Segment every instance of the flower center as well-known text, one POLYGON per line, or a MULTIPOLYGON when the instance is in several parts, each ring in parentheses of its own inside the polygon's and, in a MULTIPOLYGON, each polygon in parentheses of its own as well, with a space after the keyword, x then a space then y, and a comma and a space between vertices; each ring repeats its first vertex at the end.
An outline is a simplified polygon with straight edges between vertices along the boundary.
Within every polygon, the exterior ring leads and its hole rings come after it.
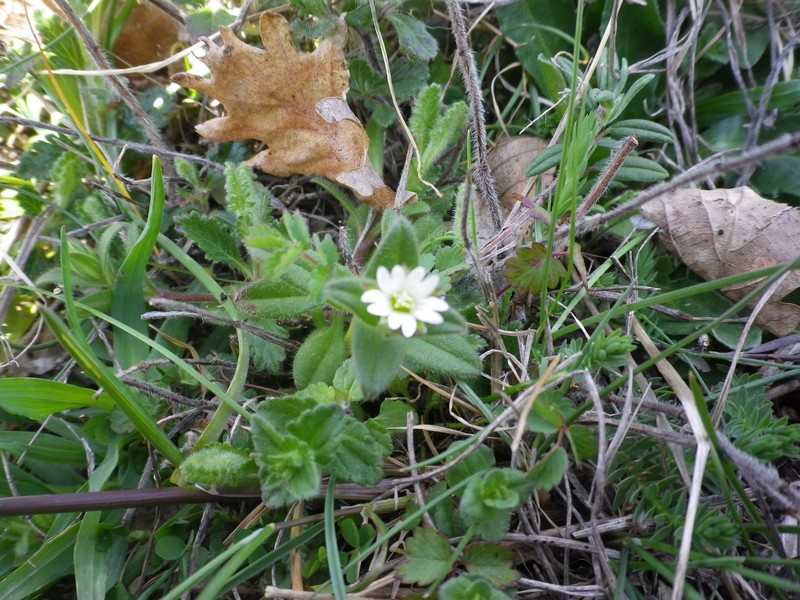
POLYGON ((391 305, 393 310, 401 312, 411 312, 414 306, 414 300, 407 292, 403 290, 391 298, 391 305))

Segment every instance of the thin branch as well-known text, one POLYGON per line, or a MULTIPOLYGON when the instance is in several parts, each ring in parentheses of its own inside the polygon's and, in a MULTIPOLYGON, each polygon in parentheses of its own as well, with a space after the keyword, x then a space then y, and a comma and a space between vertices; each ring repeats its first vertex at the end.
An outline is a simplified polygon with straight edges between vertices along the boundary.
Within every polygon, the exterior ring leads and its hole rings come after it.
MULTIPOLYGON (((605 213, 589 217, 577 223, 575 232, 579 235, 589 233, 604 225, 611 223, 630 215, 646 203, 662 195, 707 177, 720 175, 727 172, 734 171, 747 165, 775 155, 787 152, 800 146, 800 132, 792 134, 786 134, 773 141, 743 152, 734 158, 726 158, 719 156, 701 163, 678 175, 672 179, 647 189, 631 200, 605 213)), ((561 226, 556 235, 557 239, 568 236, 570 226, 561 226)))
MULTIPOLYGON (((219 171, 224 171, 224 165, 199 156, 181 153, 165 148, 123 140, 88 134, 89 138, 96 142, 124 148, 149 155, 154 154, 172 159, 178 158, 197 163, 205 167, 219 171)), ((38 121, 0 115, 0 123, 8 123, 36 129, 43 129, 74 137, 80 137, 80 133, 75 130, 38 121)))

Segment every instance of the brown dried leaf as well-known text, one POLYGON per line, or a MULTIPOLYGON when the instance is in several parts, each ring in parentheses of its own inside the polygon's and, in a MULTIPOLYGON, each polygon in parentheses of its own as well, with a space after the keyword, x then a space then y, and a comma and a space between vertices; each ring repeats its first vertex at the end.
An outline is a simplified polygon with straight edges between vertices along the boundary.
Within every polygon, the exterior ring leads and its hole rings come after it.
MULTIPOLYGON (((516 204, 520 202, 530 180, 525 174, 528 166, 538 154, 547 148, 547 142, 543 139, 531 136, 520 135, 512 137, 500 136, 494 148, 488 153, 487 160, 493 175, 496 189, 500 198, 503 217, 507 218, 516 204)), ((479 201, 476 205, 477 232, 479 245, 482 247, 492 239, 494 232, 494 227, 488 205, 479 201)), ((551 170, 541 176, 540 180, 543 186, 550 185, 555 173, 551 170)), ((526 229, 518 230, 517 236, 521 236, 526 229)))
MULTIPOLYGON (((643 214, 663 230, 662 239, 690 268, 707 280, 711 280, 787 263, 800 256, 800 210, 761 197, 749 188, 708 190, 688 189, 678 190, 646 204, 642 210, 643 214)), ((800 325, 800 306, 779 301, 800 286, 800 272, 794 271, 789 274, 757 317, 756 323, 777 336, 787 335, 800 325)), ((738 301, 760 284, 761 280, 721 290, 730 298, 738 301)))
MULTIPOLYGON (((536 156, 547 148, 548 143, 543 139, 531 136, 516 136, 512 137, 501 137, 494 148, 489 152, 487 159, 493 174, 497 191, 504 211, 508 214, 518 200, 516 196, 522 196, 530 179, 525 175, 527 168, 536 156)), ((549 185, 553 178, 553 172, 549 171, 541 177, 543 186, 549 185)))
MULTIPOLYGON (((160 7, 150 2, 141 2, 135 6, 118 37, 114 47, 114 55, 121 66, 128 67, 144 65, 161 61, 172 55, 175 45, 189 41, 189 35, 183 22, 178 17, 167 12, 160 7)), ((140 88, 153 84, 153 76, 131 74, 127 76, 140 88)))
POLYGON ((209 120, 196 128, 200 134, 215 141, 235 141, 258 139, 269 147, 248 161, 254 167, 278 177, 287 177, 295 174, 323 176, 351 189, 360 198, 379 210, 393 206, 395 193, 385 185, 367 158, 368 138, 364 129, 345 101, 345 96, 349 86, 349 76, 344 53, 345 27, 342 19, 332 36, 321 42, 315 52, 307 53, 297 50, 292 42, 288 22, 280 14, 266 13, 261 16, 260 27, 264 50, 243 43, 229 28, 221 28, 222 46, 208 42, 208 53, 203 59, 213 73, 210 80, 188 74, 178 74, 173 78, 180 86, 194 88, 218 99, 227 110, 228 116, 209 120))

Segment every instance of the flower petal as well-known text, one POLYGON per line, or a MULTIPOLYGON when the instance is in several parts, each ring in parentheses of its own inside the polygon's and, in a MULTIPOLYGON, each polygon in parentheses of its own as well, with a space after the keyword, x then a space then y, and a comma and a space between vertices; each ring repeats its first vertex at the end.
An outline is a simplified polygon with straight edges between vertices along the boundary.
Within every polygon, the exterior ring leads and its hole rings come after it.
POLYGON ((376 273, 376 278, 379 289, 384 292, 391 294, 394 293, 391 288, 392 288, 392 277, 388 269, 383 266, 379 266, 376 273))
POLYGON ((439 312, 423 307, 414 310, 413 315, 416 319, 425 323, 434 324, 440 324, 444 321, 443 316, 439 312))
POLYGON ((408 318, 403 318, 402 327, 402 332, 405 337, 408 338, 412 337, 416 331, 417 327, 417 320, 413 316, 409 315, 403 315, 408 318))
POLYGON ((430 310, 441 312, 446 312, 450 308, 447 302, 443 298, 435 297, 429 297, 417 303, 417 306, 421 308, 432 309, 430 310))
POLYGON ((436 275, 429 275, 416 286, 415 295, 416 298, 425 298, 430 296, 439 284, 439 277, 436 275))

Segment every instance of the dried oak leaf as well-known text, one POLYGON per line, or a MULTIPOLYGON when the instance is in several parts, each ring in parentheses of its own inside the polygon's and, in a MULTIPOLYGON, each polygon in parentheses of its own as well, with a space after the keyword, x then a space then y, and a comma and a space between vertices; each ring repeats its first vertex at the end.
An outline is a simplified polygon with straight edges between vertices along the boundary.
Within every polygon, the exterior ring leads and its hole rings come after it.
POLYGON ((198 126, 197 130, 202 136, 215 141, 239 141, 253 138, 262 141, 269 147, 248 161, 251 166, 278 177, 288 177, 295 174, 323 176, 351 189, 358 198, 379 209, 393 207, 395 194, 384 183, 367 158, 369 141, 366 132, 344 99, 349 86, 349 74, 344 53, 345 31, 344 20, 340 20, 334 33, 309 54, 294 47, 287 20, 279 14, 264 13, 259 21, 264 50, 251 46, 238 39, 229 28, 221 27, 222 47, 205 40, 209 50, 203 59, 213 74, 210 80, 192 74, 177 74, 172 79, 183 87, 196 89, 219 100, 227 110, 227 116, 212 119, 198 126))
MULTIPOLYGON (((682 189, 665 195, 644 205, 642 213, 663 230, 662 239, 690 268, 708 281, 790 262, 800 256, 800 210, 763 198, 749 188, 743 188, 710 190, 682 189)), ((792 271, 784 280, 756 318, 759 325, 777 336, 787 335, 800 325, 800 306, 779 301, 800 286, 800 272, 792 271)), ((761 279, 721 290, 731 299, 739 300, 760 284, 761 279)))

